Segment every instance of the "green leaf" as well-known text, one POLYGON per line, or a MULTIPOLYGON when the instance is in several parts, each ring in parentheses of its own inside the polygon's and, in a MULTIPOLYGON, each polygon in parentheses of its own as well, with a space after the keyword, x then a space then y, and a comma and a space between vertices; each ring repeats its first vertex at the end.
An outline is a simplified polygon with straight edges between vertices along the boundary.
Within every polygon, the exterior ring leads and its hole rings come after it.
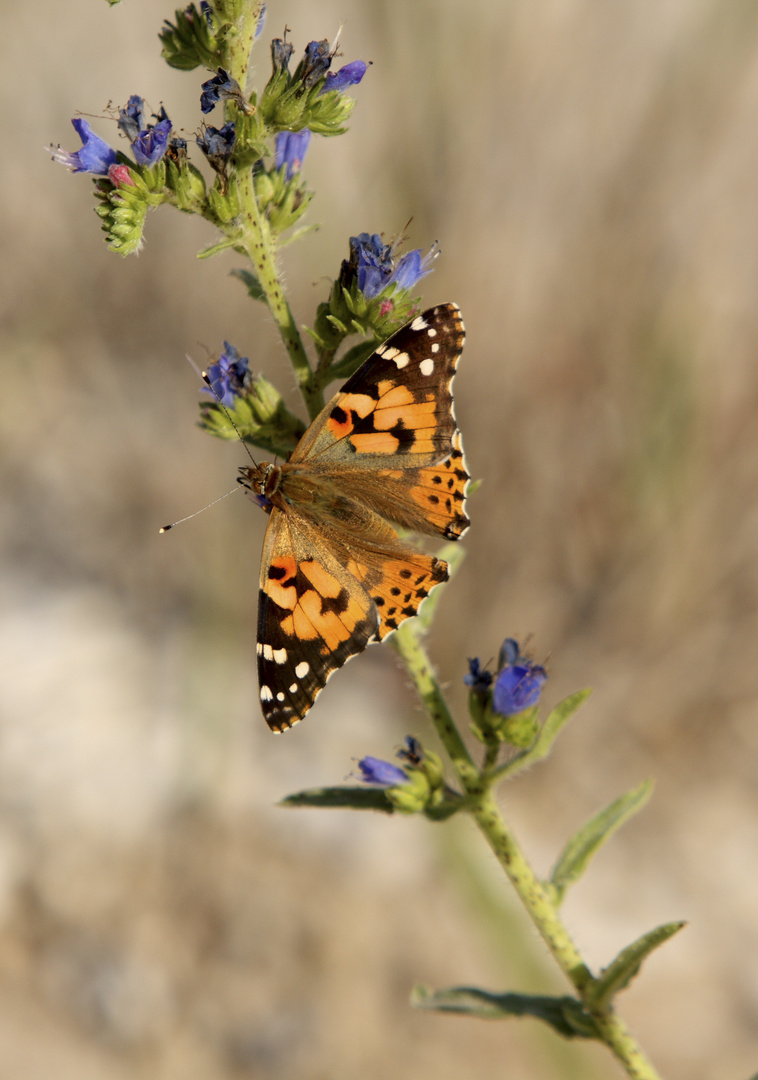
POLYGON ((504 1019, 527 1016, 542 1020, 564 1037, 598 1038, 598 1032, 594 1020, 586 1011, 580 1001, 569 996, 558 997, 512 993, 496 994, 473 987, 455 987, 434 992, 423 986, 416 986, 412 992, 411 1003, 414 1007, 441 1012, 449 1012, 486 1019, 504 1019))
POLYGON ((282 800, 279 805, 294 807, 343 808, 380 811, 393 814, 394 808, 383 789, 372 787, 343 786, 330 788, 314 788, 291 794, 282 800))
POLYGON ((591 689, 587 688, 576 692, 563 700, 549 713, 532 748, 513 758, 490 773, 490 778, 494 780, 519 772, 547 756, 555 740, 564 726, 591 694, 591 689))
POLYGON ((645 934, 620 952, 616 958, 603 970, 598 978, 588 989, 588 1002, 599 1011, 607 1011, 615 994, 626 988, 638 972, 643 961, 653 950, 663 944, 686 925, 686 921, 678 921, 662 925, 645 934))
POLYGON ((247 269, 237 268, 230 272, 231 276, 235 277, 242 281, 252 299, 264 301, 266 298, 264 291, 256 275, 247 269))
POLYGON ((619 797, 592 818, 569 839, 552 872, 550 879, 556 902, 560 903, 567 888, 583 874, 591 858, 616 830, 645 805, 651 794, 654 783, 650 780, 645 780, 637 787, 619 797))

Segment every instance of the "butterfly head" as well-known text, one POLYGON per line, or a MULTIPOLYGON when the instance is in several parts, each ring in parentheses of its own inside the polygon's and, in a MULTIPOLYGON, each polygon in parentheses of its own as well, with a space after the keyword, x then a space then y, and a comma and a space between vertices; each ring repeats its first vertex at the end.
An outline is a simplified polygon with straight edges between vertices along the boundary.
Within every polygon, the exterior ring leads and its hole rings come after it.
POLYGON ((272 497, 278 489, 281 478, 281 467, 269 462, 263 462, 253 467, 240 467, 238 481, 248 492, 251 499, 266 512, 270 512, 272 505, 272 497))

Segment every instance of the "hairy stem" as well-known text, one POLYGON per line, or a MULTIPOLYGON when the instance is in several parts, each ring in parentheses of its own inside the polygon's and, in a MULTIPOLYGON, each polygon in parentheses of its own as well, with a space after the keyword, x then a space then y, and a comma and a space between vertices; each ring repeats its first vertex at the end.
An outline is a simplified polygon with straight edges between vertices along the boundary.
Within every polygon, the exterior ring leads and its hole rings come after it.
POLYGON ((419 639, 418 632, 409 620, 390 639, 404 662, 451 761, 466 796, 465 809, 471 815, 509 879, 552 955, 592 1014, 602 1038, 626 1070, 628 1075, 636 1080, 660 1080, 659 1075, 620 1018, 613 1011, 599 1013, 589 1008, 587 992, 596 980, 583 960, 556 909, 507 825, 494 796, 491 784, 474 765, 441 693, 429 658, 419 639))

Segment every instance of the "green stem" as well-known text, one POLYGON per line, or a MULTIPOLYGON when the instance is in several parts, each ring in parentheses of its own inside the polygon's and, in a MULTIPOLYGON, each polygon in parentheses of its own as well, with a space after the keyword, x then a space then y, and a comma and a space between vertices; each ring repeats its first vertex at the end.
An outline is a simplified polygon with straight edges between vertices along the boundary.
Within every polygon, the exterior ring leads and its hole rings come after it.
POLYGON ((631 1076, 637 1080, 660 1080, 658 1072, 645 1056, 621 1019, 613 1012, 598 1013, 589 1008, 587 992, 595 981, 540 881, 535 874, 505 821, 495 800, 490 782, 477 770, 466 748, 440 691, 431 663, 412 623, 406 622, 390 639, 406 666, 448 753, 466 798, 465 809, 471 815, 508 877, 552 955, 592 1014, 603 1040, 631 1076))
POLYGON ((276 270, 274 252, 266 223, 260 211, 254 189, 252 170, 244 169, 239 172, 236 179, 241 215, 243 236, 241 241, 254 267, 257 278, 286 347, 310 418, 314 418, 324 406, 323 392, 314 384, 313 375, 304 346, 291 311, 283 292, 276 270))

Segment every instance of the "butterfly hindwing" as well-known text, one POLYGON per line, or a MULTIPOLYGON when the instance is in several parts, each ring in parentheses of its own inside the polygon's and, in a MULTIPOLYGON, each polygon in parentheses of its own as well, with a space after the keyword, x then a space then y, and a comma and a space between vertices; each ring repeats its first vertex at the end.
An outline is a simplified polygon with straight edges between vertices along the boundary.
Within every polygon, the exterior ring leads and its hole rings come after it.
POLYGON ((378 623, 376 607, 358 580, 346 571, 325 545, 314 542, 307 523, 295 515, 287 515, 275 508, 271 513, 265 541, 260 580, 257 653, 261 708, 269 725, 274 731, 282 731, 300 720, 310 707, 332 673, 351 657, 363 651, 376 634, 378 623))

